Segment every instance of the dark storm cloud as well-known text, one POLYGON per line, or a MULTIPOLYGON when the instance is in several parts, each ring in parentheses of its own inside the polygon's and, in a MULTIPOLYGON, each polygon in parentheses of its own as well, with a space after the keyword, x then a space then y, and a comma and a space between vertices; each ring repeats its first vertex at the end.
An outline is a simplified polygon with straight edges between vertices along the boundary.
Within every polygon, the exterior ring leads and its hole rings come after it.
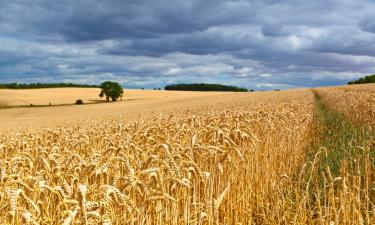
POLYGON ((107 79, 113 79, 134 87, 153 87, 175 82, 219 82, 245 86, 251 88, 269 88, 342 84, 351 79, 369 73, 373 73, 375 69, 375 24, 371 18, 375 8, 375 2, 368 0, 320 0, 312 1, 290 0, 281 1, 273 0, 189 0, 160 0, 156 1, 142 0, 109 0, 105 1, 83 0, 50 1, 46 0, 22 0, 6 1, 0 0, 0 80, 5 82, 62 81, 97 83, 107 79))

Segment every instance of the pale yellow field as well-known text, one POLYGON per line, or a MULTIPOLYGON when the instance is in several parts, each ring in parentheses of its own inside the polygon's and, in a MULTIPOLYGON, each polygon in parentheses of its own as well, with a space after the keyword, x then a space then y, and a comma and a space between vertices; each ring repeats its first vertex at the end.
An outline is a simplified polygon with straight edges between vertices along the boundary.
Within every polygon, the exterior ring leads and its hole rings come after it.
POLYGON ((0 89, 0 105, 7 106, 14 106, 27 105, 27 106, 31 104, 36 105, 47 105, 50 103, 54 105, 61 104, 73 104, 77 99, 81 99, 85 102, 91 102, 99 100, 98 93, 98 89, 94 88, 50 88, 46 89, 27 89, 29 90, 22 89, 18 90, 8 89, 0 89))
MULTIPOLYGON (((0 89, 0 106, 30 106, 30 104, 37 105, 49 105, 50 103, 53 105, 74 104, 77 99, 82 99, 86 103, 96 103, 106 101, 98 96, 100 89, 96 88, 47 88, 45 89, 22 89, 18 90, 6 89, 0 89)), ((167 91, 140 90, 132 89, 125 89, 123 100, 157 99, 172 98, 175 100, 180 98, 195 97, 216 95, 221 93, 205 92, 189 92, 167 91)))
MULTIPOLYGON (((230 102, 243 94, 215 92, 190 92, 168 91, 140 90, 124 90, 124 94, 123 101, 106 103, 98 97, 99 89, 95 88, 52 88, 50 89, 10 90, 0 90, 0 103, 3 106, 15 106, 24 105, 28 107, 3 109, 0 112, 0 133, 12 131, 17 132, 27 129, 37 129, 41 127, 55 126, 66 122, 87 119, 94 119, 100 117, 114 115, 123 115, 130 120, 143 115, 148 112, 152 112, 165 111, 179 109, 188 109, 190 105, 194 104, 203 106, 223 102, 230 102), (29 107, 31 103, 35 105, 48 105, 50 102, 52 105, 67 104, 73 104, 78 97, 86 103, 94 103, 96 104, 43 107, 29 107), (95 101, 101 102, 97 105, 95 101)), ((251 93, 246 93, 246 95, 251 95, 251 93)))

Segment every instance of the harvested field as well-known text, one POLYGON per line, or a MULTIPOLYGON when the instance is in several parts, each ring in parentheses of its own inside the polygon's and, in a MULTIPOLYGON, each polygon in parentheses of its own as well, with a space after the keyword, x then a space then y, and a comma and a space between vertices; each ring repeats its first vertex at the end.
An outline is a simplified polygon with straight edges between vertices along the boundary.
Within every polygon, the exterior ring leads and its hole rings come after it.
POLYGON ((9 107, 23 105, 27 107, 15 108, 7 108, 0 110, 0 132, 16 132, 26 129, 38 129, 41 127, 49 127, 70 121, 87 120, 99 118, 104 116, 125 114, 129 121, 150 112, 157 112, 161 110, 167 110, 179 108, 189 108, 189 104, 193 104, 204 105, 211 102, 214 104, 227 101, 231 101, 232 97, 224 97, 232 95, 230 93, 208 92, 191 92, 139 90, 125 90, 124 101, 108 104, 103 100, 98 97, 100 90, 95 88, 50 88, 52 89, 18 90, 0 90, 0 102, 3 102, 3 107, 9 107), (73 104, 78 97, 86 103, 104 103, 99 104, 56 106, 62 104, 73 104), (29 103, 47 105, 47 107, 30 107, 29 103), (48 107, 49 102, 51 102, 53 107, 48 107), (219 98, 215 96, 224 96, 219 98), (16 93, 14 97, 11 95, 16 93))

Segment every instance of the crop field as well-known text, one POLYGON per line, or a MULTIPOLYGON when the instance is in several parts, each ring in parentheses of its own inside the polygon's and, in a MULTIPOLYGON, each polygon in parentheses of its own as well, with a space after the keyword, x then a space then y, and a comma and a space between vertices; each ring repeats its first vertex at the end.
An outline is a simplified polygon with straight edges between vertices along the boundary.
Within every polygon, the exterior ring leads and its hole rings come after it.
MULTIPOLYGON (((55 106, 64 105, 69 105, 74 104, 77 99, 82 99, 86 103, 98 103, 105 102, 105 99, 101 99, 98 95, 99 93, 98 88, 46 88, 42 89, 21 89, 17 90, 13 89, 0 89, 0 106, 7 107, 23 107, 32 105, 35 106, 49 106, 50 103, 55 106)), ((209 96, 216 95, 219 93, 208 92, 204 93, 198 92, 162 91, 143 90, 131 89, 124 89, 126 94, 123 99, 124 101, 148 99, 173 98, 176 99, 187 96, 191 97, 202 96, 209 96)))
MULTIPOLYGON (((375 224, 375 85, 355 85, 351 86, 250 93, 135 91, 125 91, 125 101, 115 103, 46 107, 0 109, 0 213, 0 224, 169 224, 363 224, 375 224)), ((74 101, 77 95, 71 94, 72 100, 65 95, 56 101, 61 104, 74 101)), ((98 98, 96 93, 86 88, 85 99, 98 98)))
POLYGON ((125 90, 125 94, 123 101, 114 103, 107 104, 105 100, 99 98, 99 94, 100 90, 96 88, 52 88, 50 89, 12 90, 0 89, 0 133, 16 133, 21 130, 29 129, 33 130, 37 130, 41 127, 53 127, 57 124, 61 124, 61 121, 82 120, 96 119, 103 116, 115 116, 126 113, 127 120, 141 116, 149 112, 159 112, 176 108, 189 108, 189 104, 208 105, 212 102, 216 103, 232 101, 233 97, 230 93, 200 92, 159 91, 147 90, 125 90), (86 105, 73 105, 77 99, 82 99, 86 105), (89 104, 91 103, 104 103, 102 104, 89 104), (51 108, 48 103, 51 103, 51 108))

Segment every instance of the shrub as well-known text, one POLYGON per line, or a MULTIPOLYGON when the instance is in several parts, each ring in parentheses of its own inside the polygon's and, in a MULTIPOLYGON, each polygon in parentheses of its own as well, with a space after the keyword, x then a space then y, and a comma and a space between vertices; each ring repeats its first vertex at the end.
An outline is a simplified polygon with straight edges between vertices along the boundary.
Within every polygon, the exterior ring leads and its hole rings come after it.
POLYGON ((75 103, 77 105, 83 105, 84 103, 82 99, 77 99, 75 103))

